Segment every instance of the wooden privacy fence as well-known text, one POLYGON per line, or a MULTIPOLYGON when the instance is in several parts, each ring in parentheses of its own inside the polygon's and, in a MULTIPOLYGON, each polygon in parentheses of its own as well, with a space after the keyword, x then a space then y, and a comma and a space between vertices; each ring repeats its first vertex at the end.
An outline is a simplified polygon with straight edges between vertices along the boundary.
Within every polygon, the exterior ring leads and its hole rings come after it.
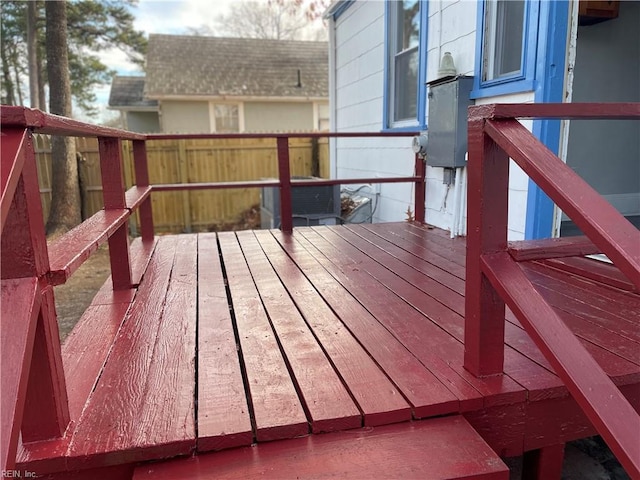
MULTIPOLYGON (((147 148, 150 183, 157 184, 244 181, 278 177, 276 138, 248 138, 244 139, 191 139, 151 140, 147 142, 147 148)), ((260 190, 253 188, 238 189, 158 192, 152 196, 154 224, 157 232, 182 232, 210 230, 217 225, 233 223, 239 220, 243 212, 260 203, 260 190)), ((77 145, 83 218, 91 216, 103 207, 98 143, 96 138, 76 138, 77 145)), ((310 176, 329 177, 328 139, 290 138, 290 167, 292 176, 310 176)), ((51 200, 51 153, 49 137, 45 135, 34 135, 34 143, 37 159, 40 189, 44 218, 48 216, 51 200)), ((131 144, 123 141, 124 171, 124 182, 127 189, 135 184, 131 144)), ((139 231, 138 217, 131 225, 132 230, 139 231)))

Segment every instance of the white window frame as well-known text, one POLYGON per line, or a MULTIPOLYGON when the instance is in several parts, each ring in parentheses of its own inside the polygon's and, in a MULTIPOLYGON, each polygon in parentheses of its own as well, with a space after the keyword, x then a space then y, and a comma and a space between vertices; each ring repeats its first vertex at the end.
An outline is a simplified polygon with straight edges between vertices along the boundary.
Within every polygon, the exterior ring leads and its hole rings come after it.
POLYGON ((326 120, 328 127, 325 131, 329 131, 331 127, 330 126, 330 107, 328 102, 313 102, 313 126, 314 124, 313 130, 318 131, 322 131, 320 127, 321 120, 326 120), (322 106, 326 106, 328 116, 325 118, 321 117, 320 110, 322 106))
POLYGON ((210 119, 211 133, 219 133, 216 126, 215 105, 233 105, 238 107, 238 125, 239 129, 238 133, 241 133, 245 131, 244 110, 244 102, 218 101, 213 100, 209 102, 209 115, 210 119))

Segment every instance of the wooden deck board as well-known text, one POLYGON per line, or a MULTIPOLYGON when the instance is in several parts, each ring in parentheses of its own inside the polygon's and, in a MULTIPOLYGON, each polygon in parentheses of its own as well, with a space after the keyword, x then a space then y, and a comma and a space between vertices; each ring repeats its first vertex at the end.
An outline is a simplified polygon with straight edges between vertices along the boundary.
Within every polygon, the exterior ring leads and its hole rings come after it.
MULTIPOLYGON (((345 291, 341 286, 336 284, 330 276, 324 276, 315 263, 308 257, 297 255, 293 250, 286 250, 291 255, 296 255, 294 260, 317 288, 321 288, 320 292, 324 299, 342 320, 349 330, 358 338, 366 349, 368 344, 383 345, 402 359, 407 357, 407 352, 403 352, 395 342, 391 342, 387 332, 380 328, 360 307, 358 303, 345 296, 345 291)), ((351 387, 364 413, 364 422, 365 426, 386 424, 411 419, 411 410, 409 405, 394 385, 373 368, 371 364, 364 363, 361 365, 369 370, 360 372, 362 375, 357 384, 351 387), (368 385, 366 374, 371 374, 375 383, 368 385)), ((384 368, 391 362, 385 362, 385 358, 376 357, 369 348, 369 353, 378 364, 384 368)), ((276 233, 281 241, 282 236, 276 233)), ((394 365, 398 360, 394 357, 394 365)))
MULTIPOLYGON (((434 288, 433 282, 426 282, 420 279, 412 285, 408 285, 410 278, 397 268, 397 262, 389 262, 388 257, 377 252, 369 250, 365 252, 378 264, 372 274, 381 280, 390 290, 406 292, 415 290, 401 295, 405 301, 431 318, 442 328, 462 342, 463 334, 464 301, 462 296, 457 296, 440 288, 434 288), (427 302, 423 301, 429 297, 439 300, 449 298, 448 310, 442 310, 440 306, 432 301, 427 302), (401 283, 390 274, 390 272, 402 278, 401 283), (418 293, 415 289, 422 291, 427 297, 418 293), (383 270, 379 266, 385 267, 387 271, 383 270)), ((552 397, 560 394, 562 385, 556 377, 537 365, 547 367, 541 354, 537 362, 533 363, 522 355, 520 351, 511 348, 512 336, 521 334, 521 344, 525 350, 531 353, 537 350, 525 333, 510 329, 506 335, 507 343, 505 350, 505 372, 528 391, 529 398, 552 397)), ((344 236, 339 229, 338 232, 346 239, 353 239, 353 236, 344 236)), ((353 246, 362 246, 361 242, 352 242, 353 246)))
MULTIPOLYGON (((414 287, 399 277, 387 277, 388 270, 383 271, 376 262, 366 262, 361 256, 356 268, 348 266, 342 271, 342 265, 352 262, 351 258, 360 256, 344 242, 332 246, 314 230, 301 228, 299 233, 307 239, 307 245, 316 251, 321 262, 335 274, 340 276, 348 288, 383 324, 389 328, 414 355, 424 357, 424 347, 428 344, 432 352, 451 365, 460 376, 478 390, 484 399, 485 405, 516 402, 524 398, 524 388, 508 377, 477 379, 463 368, 461 359, 464 347, 462 343, 462 318, 457 318, 456 313, 442 307, 437 301, 428 300, 429 305, 423 308, 431 321, 424 321, 423 313, 406 302, 407 294, 405 289, 414 287), (369 275, 372 270, 391 279, 382 289, 374 275, 369 275), (373 294, 359 285, 369 284, 373 294), (452 335, 446 328, 453 328, 457 335, 452 335), (393 312, 389 311, 388 305, 393 305, 393 312), (434 313, 429 308, 436 308, 438 312, 434 313), (445 314, 446 319, 438 318, 445 314)), ((336 239, 336 235, 324 230, 322 234, 336 239)), ((428 295, 421 295, 419 299, 413 298, 416 303, 426 299, 428 295)), ((433 363, 426 356, 422 361, 427 364, 433 363)))
POLYGON ((263 441, 294 437, 308 433, 307 419, 276 338, 240 247, 234 233, 226 232, 218 235, 221 250, 225 264, 244 364, 249 388, 249 401, 253 414, 257 441, 263 441))
MULTIPOLYGON (((364 350, 348 328, 354 324, 363 325, 361 342, 375 341, 379 345, 386 345, 384 335, 363 317, 339 285, 326 278, 318 278, 307 268, 302 267, 302 273, 298 268, 285 254, 268 232, 256 232, 257 237, 277 272, 284 281, 294 300, 343 379, 362 412, 366 427, 410 419, 411 414, 409 406, 393 384, 376 364, 368 352, 364 350), (320 297, 315 289, 321 285, 324 297, 320 297)), ((409 360, 402 362, 407 353, 395 350, 398 357, 393 359, 393 365, 405 363, 405 371, 399 375, 401 385, 405 377, 411 377, 425 381, 425 389, 434 384, 420 367, 409 360)), ((419 399, 422 392, 416 389, 416 393, 410 392, 408 396, 416 403, 415 408, 422 408, 424 399, 419 399)), ((435 385, 433 393, 429 392, 429 397, 432 402, 427 402, 431 408, 439 408, 441 402, 433 402, 434 394, 443 393, 435 385)), ((384 359, 377 358, 382 362, 382 367, 388 366, 384 359)), ((452 396, 446 396, 444 402, 452 401, 452 396)), ((304 263, 304 259, 297 257, 297 261, 304 263)))
POLYGON ((62 355, 66 378, 69 402, 70 416, 72 420, 78 421, 88 398, 94 387, 100 371, 109 355, 109 351, 131 304, 123 302, 103 305, 90 305, 79 321, 78 327, 73 329, 67 338, 62 349, 62 355), (100 335, 95 334, 100 331, 100 335))
MULTIPOLYGON (((444 250, 437 245, 433 246, 415 233, 407 231, 405 225, 393 223, 394 224, 386 224, 364 225, 363 227, 375 234, 389 240, 392 244, 396 245, 416 257, 421 258, 430 263, 450 273, 463 280, 465 277, 465 266, 451 258, 452 257, 450 249, 444 250)), ((458 256, 457 251, 454 256, 458 256)))
POLYGON ((567 275, 566 273, 537 262, 530 262, 526 264, 528 275, 535 283, 560 290, 562 292, 570 292, 578 297, 584 302, 599 310, 598 314, 614 315, 618 319, 622 319, 635 326, 640 322, 640 311, 638 307, 638 295, 622 290, 614 289, 597 282, 574 275, 567 275), (613 301, 617 307, 614 312, 610 307, 613 301), (530 275, 535 271, 535 279, 530 275))
POLYGON ((588 278, 600 283, 632 292, 638 293, 637 287, 618 269, 614 266, 591 258, 573 257, 574 258, 554 259, 542 261, 547 265, 554 267, 566 272, 570 272, 583 277, 588 278))
POLYGON ((412 423, 320 435, 222 452, 216 455, 204 455, 190 459, 143 466, 136 470, 133 480, 178 480, 220 478, 241 480, 259 478, 293 478, 318 479, 333 478, 346 479, 381 478, 418 478, 429 480, 448 478, 483 479, 489 480, 508 479, 509 473, 505 465, 461 416, 453 416, 412 423))
MULTIPOLYGON (((405 223, 296 228, 292 236, 276 230, 158 237, 155 243, 132 243, 135 288, 114 292, 108 279, 63 347, 72 422, 65 438, 18 446, 18 468, 38 467, 38 473, 87 468, 237 447, 333 430, 355 431, 400 422, 398 429, 409 433, 416 423, 408 420, 462 413, 496 451, 510 455, 595 432, 553 369, 510 310, 506 311, 505 375, 477 379, 464 368, 464 239, 451 239, 440 230, 405 223), (552 417, 544 411, 558 408, 552 417)), ((518 264, 542 295, 549 299, 554 313, 567 325, 636 409, 640 407, 640 338, 636 327, 640 316, 640 297, 606 268, 582 276, 580 268, 592 263, 577 262, 578 268, 568 258, 555 261, 525 261, 518 264)))
POLYGON ((231 314, 228 303, 216 234, 199 234, 198 239, 198 372, 198 451, 216 450, 244 445, 250 445, 253 441, 252 427, 231 314))
POLYGON ((360 413, 329 360, 315 338, 278 277, 257 240, 253 232, 239 232, 237 236, 257 288, 291 372, 297 389, 310 422, 312 433, 342 430, 361 426, 362 421, 360 413))
POLYGON ((165 445, 148 445, 147 450, 139 450, 136 440, 138 429, 138 416, 143 403, 151 400, 146 385, 157 334, 160 324, 175 254, 177 237, 163 237, 158 244, 158 252, 146 273, 147 281, 142 284, 135 303, 120 330, 99 381, 87 404, 79 421, 69 449, 69 463, 73 466, 72 458, 76 459, 78 465, 86 465, 93 456, 99 457, 96 462, 118 462, 125 451, 129 460, 157 458, 157 455, 178 454, 172 449, 166 450, 165 445))
MULTIPOLYGON (((587 349, 597 358, 610 375, 620 377, 620 382, 634 381, 637 370, 618 356, 635 363, 640 352, 637 344, 619 336, 617 333, 607 332, 597 326, 583 326, 578 318, 565 312, 559 312, 565 321, 569 323, 575 333, 585 341, 587 349)), ((531 371, 523 374, 522 369, 528 364, 511 351, 505 366, 505 372, 528 389, 530 399, 551 398, 564 389, 557 378, 551 378, 547 373, 531 371), (554 391, 543 391, 548 388, 554 391)), ((531 358, 537 363, 552 372, 553 370, 522 328, 511 328, 508 323, 505 335, 506 341, 509 346, 531 358)), ((581 295, 578 287, 584 288, 582 279, 568 278, 565 284, 558 285, 567 276, 557 272, 554 287, 561 292, 570 292, 562 294, 570 298, 581 295)), ((385 262, 381 250, 361 249, 379 264, 385 266, 406 280, 411 277, 406 275, 406 268, 399 269, 396 262, 385 262)), ((620 312, 612 315, 623 318, 628 312, 632 317, 640 315, 640 309, 636 297, 623 292, 626 309, 621 305, 620 312)), ((607 304, 606 296, 600 293, 604 288, 599 285, 590 285, 592 294, 587 301, 594 303, 599 302, 599 309, 603 310, 607 304)), ((334 229, 331 233, 335 235, 337 233, 345 239, 350 239, 353 245, 359 246, 362 242, 354 241, 353 235, 345 235, 342 229, 334 229)), ((447 239, 437 234, 431 236, 442 244, 458 245, 458 242, 447 239)), ((424 281, 419 284, 423 291, 428 292, 434 285, 424 281)), ((446 294, 440 291, 433 296, 441 300, 446 294)), ((542 279, 538 282, 542 288, 546 288, 543 276, 539 274, 542 279)), ((460 339, 460 332, 448 331, 460 339)), ((519 323, 512 316, 508 316, 518 327, 519 323)), ((620 293, 607 291, 614 297, 620 293)), ((359 227, 350 227, 351 230, 363 230, 359 227)), ((456 324, 449 319, 447 325, 456 324)), ((595 313, 598 318, 602 317, 602 313, 595 313)), ((451 309, 462 314, 461 309, 451 309)), ((587 290, 582 293, 587 297, 587 290)))
POLYGON ((156 338, 150 366, 147 374, 145 394, 146 398, 137 412, 137 429, 132 440, 135 445, 142 448, 149 446, 172 445, 174 451, 181 453, 195 449, 195 369, 197 302, 197 236, 179 236, 176 248, 176 253, 166 296, 165 304, 156 338))
MULTIPOLYGON (((328 270, 323 273, 334 278, 358 300, 360 309, 370 315, 393 335, 409 351, 437 376, 440 381, 456 394, 461 404, 460 408, 464 410, 478 408, 483 405, 483 396, 480 390, 485 387, 485 381, 496 384, 501 383, 503 379, 491 379, 478 381, 461 367, 456 360, 448 361, 462 355, 462 345, 454 338, 445 334, 435 325, 429 322, 419 322, 420 314, 397 299, 394 294, 385 288, 381 289, 379 284, 364 272, 351 268, 347 275, 334 265, 315 248, 313 244, 300 235, 295 239, 309 251, 317 263, 328 270)), ((372 356, 377 351, 376 344, 371 347, 372 356)), ((335 302, 339 306, 344 300, 337 298, 335 302)), ((352 316, 342 317, 349 321, 352 316)), ((359 337, 365 332, 358 332, 359 337)))
POLYGON ((418 271, 452 290, 459 294, 464 295, 464 281, 447 270, 428 262, 427 260, 415 255, 407 255, 407 251, 392 243, 387 239, 380 236, 361 225, 348 226, 350 230, 380 249, 386 254, 391 256, 413 269, 418 271))

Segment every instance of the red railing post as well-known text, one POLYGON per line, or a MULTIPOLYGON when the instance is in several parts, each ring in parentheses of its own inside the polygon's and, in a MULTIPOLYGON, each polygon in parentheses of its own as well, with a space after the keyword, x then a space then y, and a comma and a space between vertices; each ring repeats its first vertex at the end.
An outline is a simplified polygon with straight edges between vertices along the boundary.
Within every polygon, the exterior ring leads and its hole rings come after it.
MULTIPOLYGON (((21 385, 26 385, 26 390, 21 390, 16 399, 15 417, 11 422, 20 425, 23 442, 39 441, 61 436, 68 425, 69 415, 65 380, 60 351, 60 343, 52 289, 48 284, 49 261, 46 242, 32 135, 16 129, 11 135, 24 135, 22 146, 15 152, 23 157, 22 173, 17 169, 10 174, 19 177, 1 236, 1 274, 3 281, 31 277, 38 283, 35 301, 38 311, 32 318, 33 324, 20 326, 29 332, 27 343, 19 346, 25 353, 25 360, 19 371, 2 371, 3 385, 6 376, 18 377, 21 385)), ((18 436, 10 439, 9 449, 13 452, 18 436)), ((10 300, 29 303, 30 299, 17 297, 10 300)), ((20 337, 17 333, 3 330, 2 335, 16 335, 16 339, 20 337)), ((22 304, 23 309, 30 309, 32 305, 22 304)), ((7 166, 3 155, 3 168, 7 166)), ((7 426, 3 416, 3 429, 7 426)))
POLYGON ((67 395, 61 353, 61 348, 52 286, 48 286, 41 291, 41 309, 37 321, 22 426, 22 440, 26 443, 59 437, 63 435, 70 420, 67 395))
MULTIPOLYGON (((139 187, 149 187, 148 160, 146 146, 146 141, 140 140, 133 140, 133 153, 135 176, 136 185, 139 187)), ((140 228, 142 240, 145 241, 154 239, 154 228, 152 210, 151 198, 150 196, 140 204, 139 209, 140 228)))
POLYGON ((414 175, 420 179, 415 182, 414 201, 415 221, 421 223, 425 223, 425 217, 426 185, 425 177, 426 175, 426 166, 425 159, 417 153, 415 159, 414 175))
MULTIPOLYGON (((115 138, 98 137, 104 206, 105 210, 114 209, 127 209, 123 181, 122 156, 121 139, 115 138)), ((124 222, 108 240, 112 278, 112 282, 114 290, 130 289, 132 284, 130 256, 129 251, 128 225, 124 222)))
POLYGON ((293 228, 292 207, 292 201, 291 182, 289 156, 289 144, 288 137, 278 136, 277 141, 278 167, 280 187, 280 218, 281 230, 287 233, 291 233, 293 228))
POLYGON ((503 370, 504 352, 505 304, 482 271, 481 256, 489 253, 505 251, 507 246, 507 230, 509 163, 508 156, 484 133, 485 120, 479 117, 469 119, 468 134, 469 163, 468 168, 468 219, 467 256, 466 261, 464 363, 465 368, 477 376, 500 374, 503 370))

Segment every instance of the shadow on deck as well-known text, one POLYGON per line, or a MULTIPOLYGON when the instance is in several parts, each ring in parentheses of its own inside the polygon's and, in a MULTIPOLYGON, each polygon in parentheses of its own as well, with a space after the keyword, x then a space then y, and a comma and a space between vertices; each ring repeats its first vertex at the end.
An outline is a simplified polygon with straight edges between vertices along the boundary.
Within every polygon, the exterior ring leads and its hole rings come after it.
MULTIPOLYGON (((63 439, 20 447, 17 467, 40 474, 91 469, 113 465, 108 478, 131 476, 135 463, 220 450, 166 465, 138 466, 134 478, 186 478, 207 471, 228 477, 267 474, 274 476, 314 470, 341 476, 359 472, 353 458, 364 462, 383 451, 392 452, 388 475, 431 472, 437 479, 439 464, 447 473, 483 472, 488 479, 507 471, 491 449, 503 456, 513 456, 597 433, 528 335, 509 310, 506 317, 504 375, 478 378, 463 368, 464 345, 465 239, 450 239, 444 231, 406 222, 344 227, 296 228, 293 234, 270 231, 162 236, 152 244, 133 243, 132 258, 142 278, 136 291, 113 292, 109 279, 63 346, 63 358, 72 423, 63 439), (433 455, 408 454, 408 445, 433 455), (262 443, 296 437, 305 438, 286 442, 262 443), (349 434, 311 435, 346 430, 349 434), (258 447, 232 449, 257 443, 258 447)), ((640 409, 640 296, 614 267, 584 258, 521 262, 529 279, 635 407, 640 409)))

